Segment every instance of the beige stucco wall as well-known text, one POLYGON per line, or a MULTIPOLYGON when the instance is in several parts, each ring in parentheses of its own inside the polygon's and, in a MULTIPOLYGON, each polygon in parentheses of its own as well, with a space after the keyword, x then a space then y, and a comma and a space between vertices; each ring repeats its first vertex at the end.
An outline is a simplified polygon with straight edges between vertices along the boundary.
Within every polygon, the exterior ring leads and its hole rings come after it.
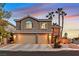
MULTIPOLYGON (((29 30, 27 29, 26 28, 26 21, 30 20, 30 22, 31 20, 33 24, 33 28, 30 30, 39 30, 40 29, 41 30, 40 26, 41 28, 41 23, 42 23, 44 22, 39 22, 36 20, 31 18, 27 18, 20 21, 17 21, 16 24, 16 29, 19 30, 20 30, 21 27, 21 30, 29 30)), ((51 30, 51 26, 53 26, 51 24, 53 23, 51 22, 46 22, 47 24, 47 30, 51 30)))
POLYGON ((21 30, 26 30, 26 21, 30 20, 30 22, 31 20, 33 24, 33 28, 31 29, 36 29, 36 31, 39 27, 39 25, 37 21, 33 19, 29 18, 22 20, 21 23, 21 30))

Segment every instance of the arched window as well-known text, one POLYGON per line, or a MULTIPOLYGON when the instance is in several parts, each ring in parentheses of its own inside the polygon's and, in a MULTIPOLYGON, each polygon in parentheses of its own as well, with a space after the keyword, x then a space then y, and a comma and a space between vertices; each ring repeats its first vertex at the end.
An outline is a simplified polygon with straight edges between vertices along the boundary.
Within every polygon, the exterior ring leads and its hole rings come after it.
POLYGON ((30 21, 26 21, 26 29, 32 29, 32 22, 30 21))

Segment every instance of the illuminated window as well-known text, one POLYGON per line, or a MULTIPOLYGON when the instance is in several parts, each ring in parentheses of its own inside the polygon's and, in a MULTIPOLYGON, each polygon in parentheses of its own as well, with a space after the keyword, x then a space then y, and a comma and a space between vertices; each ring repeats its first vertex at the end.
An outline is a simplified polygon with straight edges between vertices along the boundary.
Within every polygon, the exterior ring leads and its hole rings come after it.
POLYGON ((32 29, 32 22, 30 21, 26 21, 26 28, 28 29, 32 29))
POLYGON ((47 22, 46 24, 45 22, 41 24, 41 29, 47 29, 47 22))

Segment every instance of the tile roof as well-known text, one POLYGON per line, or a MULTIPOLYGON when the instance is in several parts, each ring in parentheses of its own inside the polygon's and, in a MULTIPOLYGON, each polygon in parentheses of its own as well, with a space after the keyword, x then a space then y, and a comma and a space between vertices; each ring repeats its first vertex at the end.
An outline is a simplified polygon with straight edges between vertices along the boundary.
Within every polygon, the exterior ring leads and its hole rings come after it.
POLYGON ((53 21, 50 19, 38 19, 34 17, 29 16, 25 16, 27 17, 24 17, 20 19, 15 19, 15 21, 19 21, 23 20, 27 18, 31 18, 37 21, 53 21))

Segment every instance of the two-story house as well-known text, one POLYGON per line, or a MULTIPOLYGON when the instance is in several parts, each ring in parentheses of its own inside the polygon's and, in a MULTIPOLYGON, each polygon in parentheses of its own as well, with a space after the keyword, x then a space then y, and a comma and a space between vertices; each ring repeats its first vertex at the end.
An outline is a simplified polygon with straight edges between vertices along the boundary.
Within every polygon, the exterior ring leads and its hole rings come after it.
POLYGON ((51 38, 51 34, 52 20, 50 19, 39 19, 29 16, 25 17, 24 17, 20 19, 16 19, 15 22, 16 20, 16 30, 14 34, 15 38, 14 36, 14 41, 17 43, 26 43, 39 44, 45 44, 50 43, 50 38, 51 40, 50 36, 51 38))

